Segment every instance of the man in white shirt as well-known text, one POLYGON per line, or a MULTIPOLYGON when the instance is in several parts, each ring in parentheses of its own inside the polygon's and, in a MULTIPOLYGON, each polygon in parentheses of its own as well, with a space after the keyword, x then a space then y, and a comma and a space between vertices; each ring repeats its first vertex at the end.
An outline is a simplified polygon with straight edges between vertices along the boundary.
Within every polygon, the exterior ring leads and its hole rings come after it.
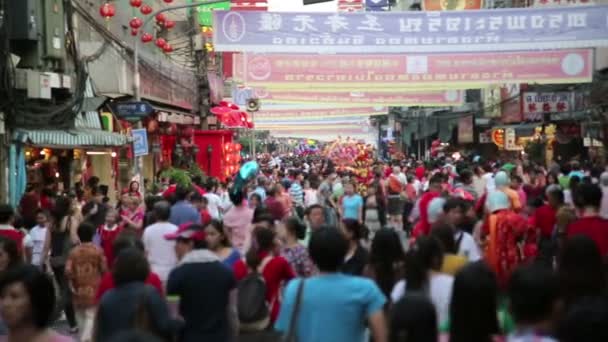
POLYGON ((220 220, 221 218, 221 213, 220 209, 222 206, 222 199, 216 194, 217 188, 217 182, 210 181, 206 186, 206 192, 204 196, 207 200, 208 204, 207 205, 207 209, 210 215, 213 219, 220 220))
POLYGON ((170 272, 177 265, 177 258, 175 252, 175 241, 170 241, 165 239, 165 235, 175 233, 179 228, 169 222, 171 211, 171 206, 167 201, 162 201, 155 204, 153 209, 157 222, 149 226, 144 230, 143 239, 148 261, 153 272, 157 274, 165 286, 170 272))
POLYGON ((48 220, 48 215, 45 211, 39 210, 36 216, 37 225, 33 227, 25 238, 25 243, 27 260, 33 265, 38 267, 42 267, 46 258, 42 256, 45 242, 48 220))
POLYGON ((472 235, 461 229, 462 225, 465 223, 466 217, 466 212, 469 208, 469 204, 465 200, 458 198, 451 198, 445 203, 443 208, 446 220, 454 229, 454 238, 455 244, 458 250, 458 255, 464 256, 471 262, 475 262, 481 259, 481 254, 478 246, 472 235))

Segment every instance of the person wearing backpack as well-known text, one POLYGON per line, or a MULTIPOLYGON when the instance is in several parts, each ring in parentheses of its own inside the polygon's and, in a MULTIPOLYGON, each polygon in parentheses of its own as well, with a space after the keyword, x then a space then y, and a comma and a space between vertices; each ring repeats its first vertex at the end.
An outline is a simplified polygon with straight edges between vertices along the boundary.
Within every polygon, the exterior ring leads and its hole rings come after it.
POLYGON ((239 260, 234 266, 235 277, 239 281, 237 295, 237 309, 241 331, 259 331, 266 330, 277 318, 280 305, 280 291, 282 286, 295 277, 295 273, 287 260, 276 253, 276 232, 270 229, 260 228, 255 231, 256 246, 247 253, 246 260, 239 260))
POLYGON ((217 342, 231 341, 236 333, 235 301, 236 295, 235 291, 236 282, 232 273, 229 268, 225 266, 216 254, 207 249, 204 228, 200 225, 183 226, 176 232, 165 236, 166 239, 175 240, 176 244, 175 250, 179 261, 175 269, 170 273, 167 284, 168 297, 175 296, 179 297, 179 315, 184 318, 185 324, 178 340, 180 342, 196 342, 200 341, 217 342))

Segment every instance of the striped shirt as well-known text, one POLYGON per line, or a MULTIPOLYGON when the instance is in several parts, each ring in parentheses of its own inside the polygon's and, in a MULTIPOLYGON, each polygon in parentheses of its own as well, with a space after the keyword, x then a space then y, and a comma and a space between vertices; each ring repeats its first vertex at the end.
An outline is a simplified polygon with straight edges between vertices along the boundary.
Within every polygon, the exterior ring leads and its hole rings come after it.
POLYGON ((289 189, 289 193, 293 200, 296 206, 303 206, 304 204, 304 194, 302 186, 296 182, 294 182, 289 189))

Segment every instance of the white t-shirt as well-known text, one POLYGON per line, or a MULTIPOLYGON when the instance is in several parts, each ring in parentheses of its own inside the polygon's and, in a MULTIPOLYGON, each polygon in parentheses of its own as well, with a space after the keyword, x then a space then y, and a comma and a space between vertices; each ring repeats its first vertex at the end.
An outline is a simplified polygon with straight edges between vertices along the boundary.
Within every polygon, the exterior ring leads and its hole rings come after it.
POLYGON ((482 176, 486 183, 486 191, 489 193, 495 190, 496 186, 495 187, 494 175, 491 173, 487 173, 482 176))
MULTIPOLYGON (((452 276, 438 273, 434 273, 430 279, 430 296, 431 302, 434 304, 437 315, 438 323, 439 327, 449 319, 449 306, 451 298, 454 279, 452 276)), ((395 303, 405 295, 406 288, 406 284, 404 280, 402 280, 396 283, 391 293, 391 300, 395 303)))
POLYGON ((213 193, 207 193, 203 196, 208 199, 207 200, 208 202, 207 209, 209 212, 210 216, 214 219, 220 219, 220 213, 219 209, 222 205, 222 201, 221 199, 217 194, 213 193))
POLYGON ((467 232, 456 232, 454 238, 456 242, 461 239, 458 251, 458 254, 467 258, 468 258, 469 262, 475 262, 481 259, 481 254, 479 248, 472 235, 467 232))
POLYGON ((148 261, 153 272, 157 274, 163 283, 166 283, 170 272, 177 265, 177 258, 175 252, 175 241, 170 241, 164 238, 165 235, 175 233, 178 229, 178 227, 168 222, 161 222, 149 226, 144 230, 143 241, 146 251, 148 261))
POLYGON ((25 247, 31 249, 32 253, 32 257, 31 264, 37 266, 42 266, 43 262, 42 253, 43 251, 47 228, 37 225, 32 228, 25 238, 25 247))

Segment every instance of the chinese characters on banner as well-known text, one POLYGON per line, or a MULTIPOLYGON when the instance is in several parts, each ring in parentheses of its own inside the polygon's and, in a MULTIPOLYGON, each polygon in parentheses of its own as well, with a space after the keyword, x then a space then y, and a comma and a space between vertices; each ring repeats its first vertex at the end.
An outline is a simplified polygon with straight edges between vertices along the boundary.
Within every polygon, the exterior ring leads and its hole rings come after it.
POLYGON ((521 103, 520 88, 519 84, 508 84, 501 87, 501 114, 503 123, 519 123, 522 119, 521 103))
POLYGON ((545 8, 549 7, 572 6, 587 6, 594 5, 596 1, 590 0, 533 0, 533 7, 538 7, 545 8))
POLYGON ((542 120, 543 113, 563 113, 571 110, 571 104, 573 100, 573 93, 569 92, 553 92, 549 93, 527 92, 523 92, 523 112, 525 120, 537 121, 542 120))
POLYGON ((217 51, 242 51, 272 53, 359 53, 368 49, 378 53, 406 53, 429 52, 440 53, 556 49, 608 46, 608 5, 587 7, 570 7, 514 9, 501 9, 466 11, 429 12, 424 11, 367 13, 297 13, 214 11, 214 43, 217 51))
POLYGON ((533 52, 468 53, 452 54, 410 55, 285 55, 245 54, 237 56, 234 65, 234 77, 249 86, 277 89, 307 89, 334 92, 338 89, 364 89, 369 92, 402 89, 426 90, 431 89, 444 89, 484 88, 487 84, 550 83, 576 83, 589 82, 592 77, 592 63, 593 51, 588 49, 533 52))
POLYGON ((428 11, 438 11, 461 10, 475 10, 483 8, 483 0, 448 0, 450 1, 442 0, 422 0, 422 6, 423 10, 428 11))
POLYGON ((351 107, 365 105, 398 106, 459 106, 463 104, 464 100, 464 92, 460 90, 432 91, 420 92, 406 92, 400 91, 396 92, 376 93, 372 93, 353 91, 333 92, 323 93, 325 92, 290 90, 270 90, 262 88, 256 88, 254 91, 256 97, 264 101, 264 103, 309 103, 313 104, 320 103, 329 104, 340 107, 345 106, 351 107))
POLYGON ((458 144, 470 143, 474 143, 474 115, 465 116, 460 118, 458 122, 458 144))
POLYGON ((386 115, 388 111, 388 107, 363 107, 359 108, 346 108, 324 109, 315 109, 299 110, 295 109, 283 110, 267 110, 269 111, 261 110, 255 114, 256 119, 272 118, 276 119, 297 118, 325 118, 348 117, 363 117, 379 115, 386 115))

